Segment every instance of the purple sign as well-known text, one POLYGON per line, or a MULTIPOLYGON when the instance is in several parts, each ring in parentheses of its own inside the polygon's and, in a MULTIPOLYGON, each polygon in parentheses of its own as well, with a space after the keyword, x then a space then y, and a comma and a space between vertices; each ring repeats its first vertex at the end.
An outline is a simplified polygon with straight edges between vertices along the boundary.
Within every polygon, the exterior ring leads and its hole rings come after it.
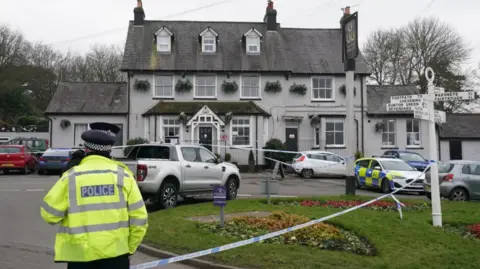
POLYGON ((215 206, 225 206, 226 204, 226 190, 225 186, 214 186, 213 191, 213 201, 215 206))

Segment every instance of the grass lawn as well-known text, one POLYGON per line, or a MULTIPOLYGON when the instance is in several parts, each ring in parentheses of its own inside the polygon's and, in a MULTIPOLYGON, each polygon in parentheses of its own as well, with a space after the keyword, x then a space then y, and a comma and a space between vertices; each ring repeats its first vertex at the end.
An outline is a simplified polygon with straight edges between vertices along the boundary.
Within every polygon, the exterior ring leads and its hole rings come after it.
MULTIPOLYGON (((431 227, 431 208, 418 211, 403 211, 404 219, 400 220, 398 212, 375 210, 362 208, 333 219, 328 222, 367 239, 376 249, 376 256, 361 255, 339 250, 326 250, 316 247, 291 244, 257 243, 202 257, 202 259, 245 268, 280 269, 335 269, 342 268, 357 269, 392 268, 413 269, 418 268, 455 269, 480 268, 480 240, 469 239, 443 229, 431 227)), ((205 203, 178 207, 173 209, 156 212, 150 215, 149 229, 145 239, 146 244, 179 254, 184 254, 243 240, 239 237, 226 237, 221 233, 215 233, 200 229, 198 223, 186 219, 190 217, 213 215, 218 214, 219 209, 210 203, 205 203)), ((255 211, 282 212, 299 215, 314 219, 329 215, 343 209, 319 206, 304 207, 291 202, 309 199, 302 199, 276 199, 283 204, 268 205, 262 200, 238 200, 229 202, 225 209, 226 213, 255 211)), ((480 223, 480 203, 442 201, 443 221, 448 224, 469 224, 480 223)), ((321 197, 320 200, 352 200, 347 197, 321 197)), ((362 197, 355 197, 354 200, 367 200, 372 198, 362 197)), ((418 203, 418 201, 403 201, 402 202, 418 203)))

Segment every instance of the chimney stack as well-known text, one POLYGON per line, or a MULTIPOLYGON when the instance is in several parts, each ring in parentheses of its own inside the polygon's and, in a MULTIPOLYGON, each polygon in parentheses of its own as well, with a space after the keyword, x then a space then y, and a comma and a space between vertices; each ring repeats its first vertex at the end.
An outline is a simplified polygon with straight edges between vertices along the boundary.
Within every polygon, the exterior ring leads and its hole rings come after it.
POLYGON ((343 14, 340 20, 340 24, 342 28, 343 25, 343 20, 347 17, 351 15, 350 10, 350 6, 346 6, 346 7, 341 9, 343 12, 343 14))
POLYGON ((266 9, 266 13, 264 17, 264 22, 265 22, 267 27, 267 31, 276 31, 277 25, 277 12, 274 8, 274 5, 272 0, 268 0, 267 8, 266 9))
POLYGON ((143 9, 142 0, 137 0, 137 7, 134 8, 134 26, 142 26, 144 25, 145 17, 145 13, 143 9))

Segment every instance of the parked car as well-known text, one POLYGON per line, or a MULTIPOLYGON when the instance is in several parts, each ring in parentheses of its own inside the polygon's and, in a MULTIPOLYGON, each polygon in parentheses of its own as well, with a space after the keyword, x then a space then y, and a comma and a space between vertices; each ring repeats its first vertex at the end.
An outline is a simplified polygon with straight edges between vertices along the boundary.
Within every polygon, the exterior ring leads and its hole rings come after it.
POLYGON ((419 192, 423 192, 423 183, 425 176, 422 172, 418 171, 402 160, 394 158, 366 158, 358 159, 355 163, 354 173, 357 180, 357 188, 367 187, 380 189, 385 193, 389 193, 395 189, 404 187, 413 180, 416 179, 416 182, 415 182, 404 189, 406 191, 419 192))
POLYGON ((326 176, 330 175, 337 176, 346 176, 346 163, 344 158, 330 152, 322 151, 304 151, 306 152, 301 152, 296 155, 293 160, 292 167, 295 171, 298 174, 304 178, 310 178, 314 176, 326 176))
MULTIPOLYGON (((438 169, 440 188, 440 196, 448 198, 450 200, 457 201, 480 200, 480 161, 473 161, 457 160, 455 161, 439 162, 438 169)), ((431 199, 431 173, 428 171, 425 178, 424 185, 425 193, 428 198, 431 199)))
POLYGON ((423 156, 416 152, 411 151, 389 150, 384 152, 382 157, 388 157, 397 158, 402 160, 406 162, 411 166, 417 170, 419 171, 423 171, 428 167, 429 163, 429 161, 423 157, 423 156))
POLYGON ((12 170, 21 170, 25 174, 36 171, 38 163, 37 159, 32 153, 29 147, 24 145, 0 145, 0 170, 7 174, 12 170))
POLYGON ((63 170, 66 166, 70 160, 73 153, 76 149, 68 148, 50 148, 45 151, 39 159, 38 174, 47 174, 50 172, 59 172, 63 170))
POLYGON ((45 150, 49 147, 49 141, 48 139, 44 139, 32 137, 28 138, 24 137, 16 137, 18 138, 14 138, 2 143, 4 145, 24 145, 28 146, 34 155, 38 158, 42 155, 45 150))
POLYGON ((133 146, 126 158, 116 158, 116 160, 125 163, 132 171, 136 171, 135 177, 144 200, 148 199, 161 208, 170 208, 176 206, 178 196, 185 198, 212 195, 214 185, 222 185, 226 187, 227 195, 228 200, 236 199, 241 180, 240 173, 238 167, 233 164, 221 161, 211 152, 202 146, 196 145, 168 144, 142 144, 133 146))

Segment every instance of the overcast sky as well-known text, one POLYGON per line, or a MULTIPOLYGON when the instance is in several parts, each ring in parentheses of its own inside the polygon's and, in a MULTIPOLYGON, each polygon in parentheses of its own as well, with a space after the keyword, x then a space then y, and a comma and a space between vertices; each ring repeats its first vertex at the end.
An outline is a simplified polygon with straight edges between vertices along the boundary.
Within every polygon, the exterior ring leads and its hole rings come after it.
MULTIPOLYGON (((103 43, 124 45, 128 21, 133 19, 133 9, 136 5, 136 0, 0 0, 0 22, 22 31, 29 40, 40 40, 62 51, 86 52, 93 43, 103 43)), ((469 47, 476 48, 469 62, 473 64, 480 61, 480 29, 477 17, 480 12, 480 0, 312 0, 275 0, 275 7, 278 12, 278 22, 284 27, 338 28, 341 14, 340 8, 348 5, 352 6, 352 11, 359 11, 359 27, 360 43, 364 42, 370 32, 380 27, 387 28, 400 26, 419 16, 437 16, 459 30, 469 47)), ((267 0, 143 0, 147 20, 170 20, 257 21, 263 20, 267 0), (184 14, 180 13, 209 5, 209 7, 184 14)))

